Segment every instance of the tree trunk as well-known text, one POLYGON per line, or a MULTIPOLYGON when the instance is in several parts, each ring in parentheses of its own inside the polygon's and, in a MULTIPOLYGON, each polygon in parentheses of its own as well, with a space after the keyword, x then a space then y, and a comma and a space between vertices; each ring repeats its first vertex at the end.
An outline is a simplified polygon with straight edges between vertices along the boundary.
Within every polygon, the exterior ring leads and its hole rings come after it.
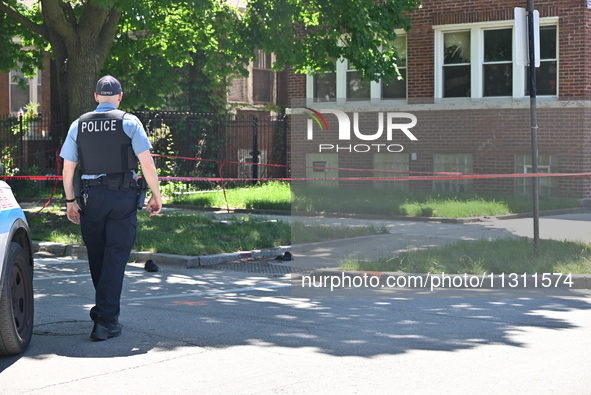
MULTIPOLYGON (((48 39, 51 43, 56 63, 59 98, 62 119, 67 121, 68 125, 81 115, 95 108, 94 93, 97 79, 100 71, 110 51, 116 32, 121 13, 113 8, 103 9, 97 6, 86 4, 81 15, 77 20, 68 5, 60 6, 59 2, 52 0, 42 0, 43 6, 42 10, 48 34, 48 39)), ((67 134, 67 129, 62 133, 67 134)))
POLYGON ((62 112, 61 117, 68 122, 68 125, 82 114, 95 108, 94 96, 93 95, 97 77, 104 61, 100 65, 89 60, 94 58, 94 53, 93 46, 80 47, 75 49, 75 54, 71 49, 67 51, 58 50, 56 45, 52 43, 57 66, 59 99, 62 112))

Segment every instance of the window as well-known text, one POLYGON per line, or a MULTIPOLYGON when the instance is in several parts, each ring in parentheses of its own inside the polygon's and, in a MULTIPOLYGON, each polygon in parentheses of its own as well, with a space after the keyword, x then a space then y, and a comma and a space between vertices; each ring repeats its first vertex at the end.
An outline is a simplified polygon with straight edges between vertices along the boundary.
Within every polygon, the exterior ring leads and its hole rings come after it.
POLYGON ((315 102, 331 102, 336 101, 336 62, 333 58, 332 62, 334 66, 334 71, 317 74, 313 76, 313 98, 315 102))
POLYGON ((512 44, 512 29, 501 29, 497 30, 484 30, 484 49, 483 72, 483 86, 484 96, 511 96, 513 79, 512 72, 513 47, 512 44))
POLYGON ((248 77, 234 78, 228 90, 227 98, 229 102, 247 103, 251 105, 263 105, 276 102, 276 75, 271 69, 273 61, 273 54, 267 54, 260 50, 255 51, 255 59, 247 68, 249 75, 248 77))
MULTIPOLYGON (((25 79, 22 72, 18 71, 12 71, 9 73, 10 95, 10 113, 15 114, 23 110, 28 103, 42 103, 41 91, 42 93, 41 84, 41 71, 38 71, 37 76, 31 79, 25 79), (25 90, 23 90, 18 86, 18 82, 22 79, 25 80, 26 86, 25 90)), ((41 113, 41 107, 37 110, 41 113)))
POLYGON ((256 57, 253 63, 253 99, 255 103, 271 103, 273 98, 274 78, 274 73, 270 70, 272 65, 272 59, 271 54, 266 54, 260 50, 256 50, 256 57))
MULTIPOLYGON (((536 91, 537 95, 550 95, 555 96, 557 92, 557 45, 556 26, 542 26, 540 29, 540 43, 544 43, 540 47, 540 66, 536 72, 536 91)), ((529 95, 529 87, 528 83, 529 79, 529 70, 527 67, 526 70, 525 95, 529 95)))
POLYGON ((346 82, 347 100, 351 101, 360 100, 370 100, 370 81, 361 79, 358 72, 347 62, 348 65, 346 75, 346 82))
MULTIPOLYGON (((469 173, 473 173, 473 159, 472 154, 434 154, 434 172, 448 172, 469 173)), ((472 192, 472 179, 461 179, 459 180, 439 180, 433 181, 433 192, 455 192, 459 193, 468 192, 472 192)))
POLYGON ((29 102, 30 90, 30 84, 28 80, 26 80, 26 87, 24 91, 18 85, 18 80, 24 77, 22 73, 15 71, 10 71, 10 109, 11 113, 16 113, 23 110, 24 106, 29 102))
MULTIPOLYGON (((504 22, 490 22, 474 24, 451 25, 436 27, 435 41, 436 61, 435 84, 435 98, 486 98, 490 97, 521 98, 529 94, 527 90, 527 68, 516 64, 513 59, 514 45, 513 20, 504 22)), ((558 92, 557 86, 558 64, 557 31, 557 18, 544 18, 540 21, 541 65, 537 70, 538 95, 556 96, 558 92)))
POLYGON ((444 97, 470 97, 470 31, 463 32, 444 33, 444 52, 443 73, 444 97))
MULTIPOLYGON (((559 195, 558 190, 558 183, 559 179, 555 177, 540 177, 538 183, 540 190, 540 196, 547 197, 555 197, 559 195)), ((558 156, 554 155, 539 155, 538 160, 538 173, 555 173, 559 172, 558 161, 558 156)), ((517 155, 515 158, 515 173, 521 173, 523 174, 532 173, 532 164, 531 155, 517 155)), ((532 195, 532 178, 515 178, 514 184, 515 188, 515 194, 520 195, 532 195)))
POLYGON ((236 78, 232 79, 231 84, 228 90, 228 100, 232 102, 246 101, 248 98, 247 90, 248 84, 247 85, 248 79, 243 77, 241 78, 236 78))
MULTIPOLYGON (((389 170, 387 171, 374 171, 374 177, 383 177, 387 178, 392 177, 404 177, 408 176, 409 164, 409 155, 407 154, 376 153, 374 156, 374 170, 389 170)), ((374 187, 377 189, 409 190, 409 181, 399 180, 401 181, 374 181, 374 187)))
POLYGON ((381 99, 406 99, 407 95, 407 42, 405 36, 399 36, 399 39, 395 40, 393 44, 398 55, 398 59, 397 66, 400 77, 388 83, 384 81, 381 82, 381 99))
POLYGON ((327 102, 342 104, 349 102, 363 101, 372 103, 384 100, 407 100, 407 44, 406 35, 401 30, 393 44, 398 54, 397 67, 401 77, 388 82, 382 81, 376 82, 360 79, 357 70, 345 59, 333 60, 334 71, 325 72, 307 76, 307 84, 306 93, 308 102, 320 103, 327 102))

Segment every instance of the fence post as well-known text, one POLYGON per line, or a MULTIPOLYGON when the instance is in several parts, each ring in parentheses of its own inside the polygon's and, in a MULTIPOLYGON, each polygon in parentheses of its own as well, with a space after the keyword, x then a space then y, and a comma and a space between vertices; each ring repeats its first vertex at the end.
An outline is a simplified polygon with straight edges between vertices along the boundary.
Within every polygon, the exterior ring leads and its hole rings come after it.
POLYGON ((24 143, 23 122, 23 115, 19 113, 18 118, 19 133, 19 137, 18 139, 20 147, 19 152, 19 169, 22 173, 25 169, 24 168, 24 158, 25 154, 24 149, 24 143))
POLYGON ((253 182, 255 185, 259 177, 258 176, 259 150, 258 152, 258 120, 257 116, 253 116, 252 125, 253 123, 253 147, 252 156, 253 160, 252 171, 253 182))
POLYGON ((286 179, 289 175, 288 158, 288 151, 287 153, 288 147, 288 115, 284 113, 283 120, 283 150, 282 161, 285 166, 284 169, 284 173, 283 175, 286 179))

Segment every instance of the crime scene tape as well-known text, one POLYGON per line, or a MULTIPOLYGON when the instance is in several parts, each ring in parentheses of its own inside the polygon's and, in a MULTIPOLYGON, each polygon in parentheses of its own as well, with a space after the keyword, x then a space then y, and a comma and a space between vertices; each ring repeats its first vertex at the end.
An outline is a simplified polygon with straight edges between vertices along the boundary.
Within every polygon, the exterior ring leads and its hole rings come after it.
MULTIPOLYGON (((403 174, 403 176, 391 177, 360 176, 356 177, 291 177, 257 178, 256 181, 384 181, 422 181, 445 180, 509 178, 550 178, 555 177, 576 178, 591 177, 591 172, 575 173, 507 173, 485 174, 450 172, 423 172, 403 170, 370 169, 364 168, 319 167, 307 166, 290 166, 277 164, 260 163, 256 166, 279 167, 285 167, 305 169, 337 170, 348 172, 363 172, 403 174)), ((254 181, 250 178, 223 177, 222 171, 227 164, 246 165, 256 165, 252 163, 248 163, 237 161, 225 161, 201 158, 153 154, 154 157, 195 161, 214 162, 219 163, 219 169, 220 177, 159 177, 159 181, 176 182, 229 182, 254 181)), ((62 181, 62 175, 29 175, 27 176, 0 176, 0 180, 49 181, 62 181)), ((58 152, 57 159, 59 170, 61 159, 58 152)))
MULTIPOLYGON (((230 212, 225 186, 225 182, 240 182, 297 181, 426 181, 471 179, 475 180, 482 179, 518 178, 550 178, 555 177, 576 178, 591 177, 591 172, 575 173, 524 173, 502 174, 485 174, 450 172, 420 172, 404 170, 393 170, 379 169, 297 166, 292 166, 263 163, 252 163, 236 161, 226 161, 198 158, 153 154, 154 157, 195 161, 214 162, 218 163, 219 177, 158 177, 159 181, 168 182, 219 182, 225 197, 228 211, 230 212), (227 164, 258 166, 278 167, 307 169, 334 170, 346 172, 364 172, 402 174, 402 175, 388 177, 384 176, 376 177, 365 176, 349 177, 300 177, 250 178, 224 177, 222 172, 227 164)), ((26 176, 0 176, 0 180, 9 181, 15 180, 30 181, 55 181, 51 195, 43 207, 28 220, 33 218, 49 205, 56 192, 58 183, 64 179, 61 175, 28 175, 26 176)), ((57 172, 59 174, 62 162, 58 150, 56 154, 57 172)))
MULTIPOLYGON (((462 173, 451 175, 412 176, 396 177, 341 177, 325 178, 293 177, 259 178, 256 181, 312 181, 316 180, 323 181, 404 181, 408 180, 417 181, 446 180, 473 179, 514 178, 546 178, 559 177, 574 178, 591 177, 591 172, 583 173, 528 173, 524 174, 520 173, 514 174, 464 174, 462 173)), ((213 182, 220 182, 253 181, 253 178, 217 177, 159 177, 159 181, 180 182, 198 182, 202 181, 213 182)), ((0 176, 0 180, 8 181, 13 180, 38 181, 62 181, 62 176, 50 175, 52 176, 0 176)), ((371 171, 371 169, 362 169, 365 171, 371 171)))

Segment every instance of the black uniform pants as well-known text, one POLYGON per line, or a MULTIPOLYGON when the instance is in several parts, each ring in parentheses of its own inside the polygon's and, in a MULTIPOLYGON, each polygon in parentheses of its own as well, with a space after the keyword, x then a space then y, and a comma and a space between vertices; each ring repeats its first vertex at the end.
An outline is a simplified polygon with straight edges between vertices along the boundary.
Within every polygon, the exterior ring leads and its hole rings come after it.
POLYGON ((90 315, 93 321, 100 317, 109 322, 117 321, 120 310, 120 300, 125 269, 136 237, 137 217, 137 197, 135 188, 130 188, 126 191, 122 190, 109 190, 107 186, 98 185, 89 187, 86 191, 87 199, 81 198, 81 230, 83 239, 87 248, 90 270, 95 290, 95 306, 91 308, 90 315))

